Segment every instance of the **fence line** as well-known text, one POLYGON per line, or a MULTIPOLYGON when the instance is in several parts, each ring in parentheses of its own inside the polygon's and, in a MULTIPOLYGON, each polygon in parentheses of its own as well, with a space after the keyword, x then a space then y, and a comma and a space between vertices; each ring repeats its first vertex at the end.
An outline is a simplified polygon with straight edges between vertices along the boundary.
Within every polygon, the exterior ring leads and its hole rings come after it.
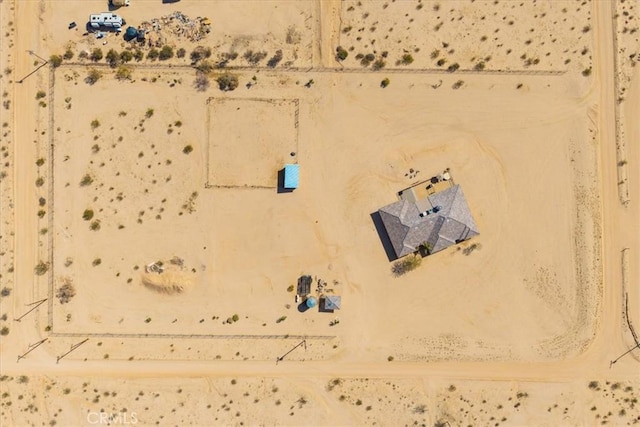
MULTIPOLYGON (((438 74, 453 75, 457 74, 488 75, 515 75, 548 76, 558 76, 566 74, 567 70, 505 70, 501 69, 495 70, 487 70, 459 69, 455 71, 448 71, 447 69, 435 68, 385 68, 378 70, 374 70, 370 68, 344 67, 289 67, 275 68, 264 66, 260 66, 228 65, 224 67, 216 68, 216 71, 222 72, 227 71, 251 71, 256 72, 261 71, 303 73, 317 72, 322 73, 378 74, 438 74)), ((159 70, 173 70, 177 71, 192 70, 196 71, 193 66, 185 64, 183 65, 159 64, 144 64, 128 63, 125 65, 136 69, 159 70)), ((109 64, 101 63, 68 62, 58 68, 71 68, 75 67, 90 68, 113 68, 109 64)))
POLYGON ((238 334, 234 335, 214 334, 177 334, 141 333, 137 334, 115 333, 61 333, 53 332, 48 335, 55 337, 89 337, 112 338, 136 338, 191 339, 254 339, 258 340, 273 339, 292 339, 327 340, 335 338, 337 336, 325 335, 292 335, 288 334, 282 335, 250 335, 238 334))

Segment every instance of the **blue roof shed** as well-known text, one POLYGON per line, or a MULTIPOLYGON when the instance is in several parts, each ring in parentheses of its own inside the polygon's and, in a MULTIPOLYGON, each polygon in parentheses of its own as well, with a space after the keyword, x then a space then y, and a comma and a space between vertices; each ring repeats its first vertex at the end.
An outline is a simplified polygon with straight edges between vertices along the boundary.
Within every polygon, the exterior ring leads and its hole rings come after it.
POLYGON ((289 189, 294 189, 298 188, 299 184, 299 164, 286 164, 284 170, 284 188, 289 189))

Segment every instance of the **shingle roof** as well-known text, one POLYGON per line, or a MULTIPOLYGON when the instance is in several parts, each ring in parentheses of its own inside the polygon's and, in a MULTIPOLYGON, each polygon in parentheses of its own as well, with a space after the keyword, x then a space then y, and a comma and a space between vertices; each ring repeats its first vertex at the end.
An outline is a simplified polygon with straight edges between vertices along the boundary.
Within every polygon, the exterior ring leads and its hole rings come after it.
POLYGON ((415 252, 422 243, 428 243, 432 253, 436 252, 479 234, 471 213, 461 188, 458 184, 427 197, 433 207, 439 206, 439 211, 422 217, 416 203, 404 199, 381 208, 379 213, 397 257, 401 257, 415 252))
POLYGON ((329 295, 325 297, 324 306, 325 310, 331 310, 340 309, 341 305, 341 297, 336 295, 329 295))

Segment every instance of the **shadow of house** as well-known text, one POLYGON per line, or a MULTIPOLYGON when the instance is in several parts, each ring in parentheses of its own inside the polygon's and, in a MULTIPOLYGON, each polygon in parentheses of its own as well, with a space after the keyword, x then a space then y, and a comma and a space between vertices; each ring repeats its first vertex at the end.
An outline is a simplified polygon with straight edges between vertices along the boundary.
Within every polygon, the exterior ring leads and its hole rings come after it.
POLYGON ((285 180, 285 168, 281 168, 277 173, 277 193, 290 193, 294 191, 294 189, 292 188, 285 188, 284 184, 285 180))
POLYGON ((393 245, 381 217, 379 210, 370 214, 372 220, 384 249, 389 262, 396 260, 397 258, 393 245))

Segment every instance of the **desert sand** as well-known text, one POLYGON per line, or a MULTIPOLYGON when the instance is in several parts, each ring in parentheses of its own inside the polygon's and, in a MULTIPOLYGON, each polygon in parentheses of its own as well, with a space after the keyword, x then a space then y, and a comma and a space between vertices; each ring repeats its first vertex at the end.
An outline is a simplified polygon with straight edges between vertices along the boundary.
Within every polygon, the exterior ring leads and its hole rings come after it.
POLYGON ((123 41, 122 35, 85 33, 87 15, 107 10, 107 1, 62 2, 0 1, 2 33, 0 45, 2 108, 0 246, 0 384, 2 425, 497 425, 625 425, 638 423, 640 290, 638 185, 640 81, 635 64, 640 58, 635 1, 218 1, 142 2, 114 10, 131 25, 149 29, 145 43, 123 41), (399 277, 392 275, 393 261, 374 220, 378 209, 397 200, 396 192, 448 168, 463 190, 481 235, 424 259, 417 269, 399 277), (322 293, 342 296, 342 307, 332 313, 307 308, 295 297, 297 280, 304 274, 325 285, 322 293), (280 171, 287 162, 300 165, 300 188, 282 192, 280 171))

